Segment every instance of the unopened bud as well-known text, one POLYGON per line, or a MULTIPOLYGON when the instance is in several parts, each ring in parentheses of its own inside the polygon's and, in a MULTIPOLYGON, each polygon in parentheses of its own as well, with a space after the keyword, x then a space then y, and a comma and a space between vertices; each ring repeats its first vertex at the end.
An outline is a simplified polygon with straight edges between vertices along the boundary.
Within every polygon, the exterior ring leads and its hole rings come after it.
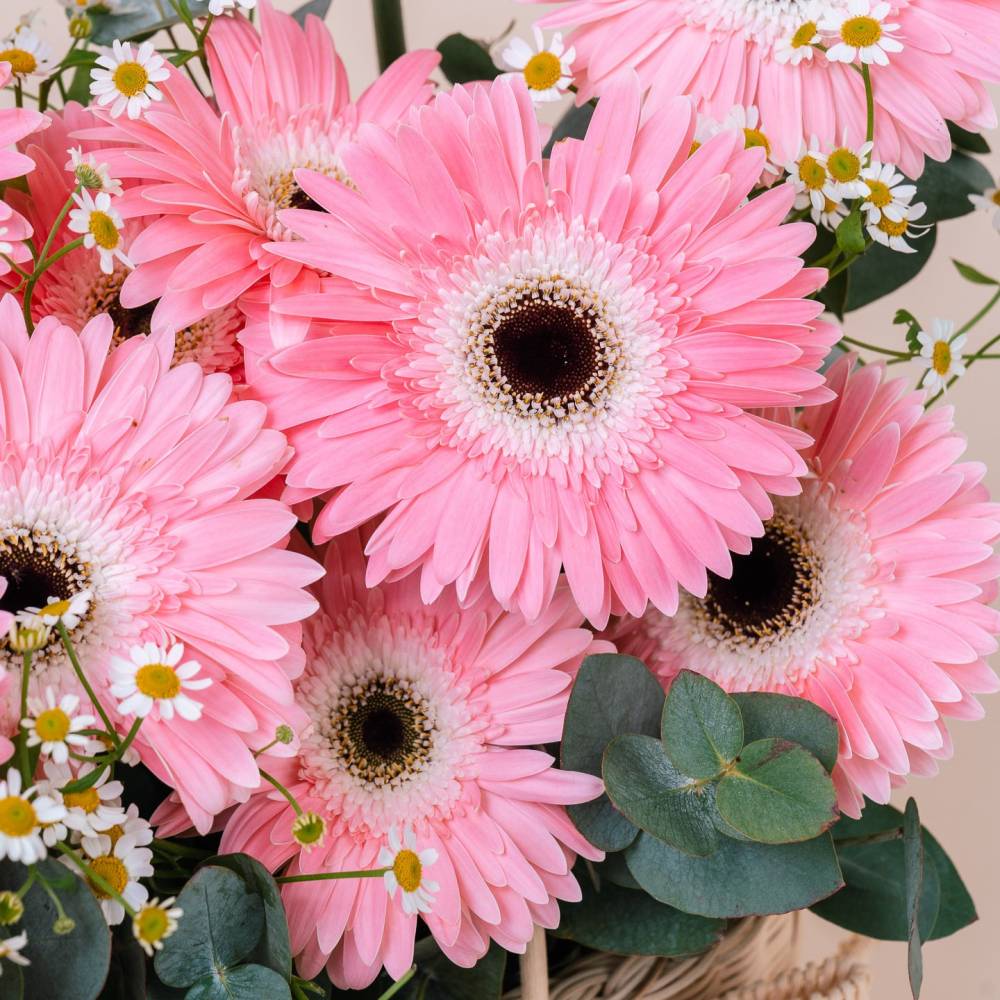
POLYGON ((39 622, 35 624, 26 624, 15 621, 11 626, 7 636, 7 641, 11 650, 17 653, 34 653, 43 648, 49 643, 51 636, 51 630, 39 622))
POLYGON ((275 732, 275 740, 282 744, 288 745, 294 740, 294 733, 291 727, 287 725, 279 725, 275 732))
POLYGON ((93 23, 90 17, 86 14, 77 14, 72 17, 69 22, 69 32, 72 38, 80 40, 84 40, 90 37, 93 31, 93 23))
POLYGON ((53 925, 53 932, 60 936, 72 933, 76 926, 76 922, 70 917, 65 915, 58 918, 53 925))
POLYGON ((24 905, 21 899, 15 892, 9 890, 0 891, 0 925, 10 925, 18 922, 24 914, 24 905))

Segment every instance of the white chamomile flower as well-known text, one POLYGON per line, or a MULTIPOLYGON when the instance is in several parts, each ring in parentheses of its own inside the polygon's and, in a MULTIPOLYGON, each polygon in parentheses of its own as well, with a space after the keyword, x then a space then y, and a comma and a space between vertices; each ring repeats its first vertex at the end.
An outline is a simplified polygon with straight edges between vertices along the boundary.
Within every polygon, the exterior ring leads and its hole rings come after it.
POLYGON ((115 259, 120 260, 127 268, 133 266, 124 251, 123 240, 124 221, 112 204, 110 195, 102 190, 94 197, 88 189, 72 195, 78 207, 69 212, 69 230, 84 235, 84 246, 88 249, 98 249, 102 273, 113 274, 115 259))
POLYGON ((176 897, 170 897, 162 901, 157 898, 150 900, 138 911, 133 919, 133 933, 136 939, 148 956, 152 957, 155 951, 162 949, 164 940, 172 935, 177 929, 179 920, 183 915, 183 909, 173 906, 176 897))
POLYGON ((42 78, 47 77, 57 63, 53 50, 26 25, 22 25, 0 43, 0 62, 10 63, 12 73, 18 80, 32 76, 42 78))
MULTIPOLYGON (((30 960, 20 953, 28 943, 27 933, 23 932, 5 939, 0 939, 0 960, 7 960, 17 965, 24 966, 30 965, 30 960)), ((0 966, 0 972, 2 972, 2 966, 0 966)))
POLYGON ((787 173, 787 182, 793 186, 796 192, 795 209, 800 210, 809 208, 822 213, 828 200, 840 200, 836 198, 830 199, 827 193, 831 183, 831 179, 826 167, 825 158, 820 151, 818 141, 814 136, 808 145, 804 144, 797 159, 784 167, 787 173))
POLYGON ((955 325, 951 320, 933 319, 929 331, 919 331, 917 338, 921 346, 920 355, 923 366, 927 369, 922 383, 933 393, 945 390, 950 379, 960 377, 965 373, 965 366, 962 360, 962 351, 967 339, 965 334, 955 336, 955 325))
POLYGON ((537 103, 549 102, 559 100, 572 82, 572 64, 576 57, 575 48, 565 49, 561 33, 554 33, 551 44, 546 47, 542 31, 535 25, 534 30, 535 48, 519 37, 513 37, 501 54, 504 65, 518 72, 509 75, 521 75, 533 100, 537 103))
POLYGON ((185 647, 177 642, 168 649, 148 642, 144 645, 131 647, 129 661, 118 657, 112 658, 112 694, 121 700, 119 710, 122 714, 146 717, 156 705, 160 718, 171 719, 175 713, 185 720, 194 721, 200 718, 203 705, 186 695, 187 691, 203 690, 213 683, 209 677, 196 677, 201 668, 195 660, 180 663, 185 647))
POLYGON ((81 841, 84 850, 90 853, 99 853, 101 849, 100 837, 105 836, 110 839, 113 847, 121 837, 128 835, 132 838, 136 846, 143 847, 148 846, 152 843, 154 836, 151 824, 139 815, 138 807, 134 804, 130 804, 123 814, 123 819, 94 836, 84 836, 81 841))
POLYGON ((22 624, 31 626, 39 624, 52 628, 61 622, 68 631, 74 630, 89 610, 92 597, 91 590, 84 590, 67 599, 50 596, 45 607, 28 607, 17 615, 22 624))
POLYGON ((156 84, 170 78, 166 62, 155 50, 151 42, 145 41, 134 51, 131 43, 115 40, 112 47, 97 58, 91 77, 90 92, 99 107, 110 107, 110 115, 116 119, 126 112, 130 119, 137 119, 155 101, 161 100, 163 96, 156 84))
POLYGON ((389 846, 381 848, 377 861, 378 867, 387 869, 383 877, 385 885, 390 897, 394 899, 397 888, 401 893, 401 902, 404 912, 412 915, 422 912, 430 912, 433 906, 433 895, 439 891, 438 883, 426 879, 424 869, 433 865, 439 856, 432 847, 419 851, 414 833, 411 829, 405 830, 401 841, 397 829, 391 829, 388 836, 389 846))
POLYGON ((1000 181, 997 186, 988 189, 981 194, 973 194, 968 197, 977 210, 993 213, 993 227, 1000 232, 1000 181))
POLYGON ((873 240, 897 252, 904 253, 916 253, 915 249, 907 242, 907 238, 919 238, 929 232, 930 226, 917 226, 913 225, 927 213, 927 207, 924 203, 901 206, 902 219, 894 220, 883 213, 878 222, 866 224, 866 230, 873 240))
POLYGON ((239 9, 243 11, 249 11, 255 9, 257 4, 257 0, 210 0, 209 7, 209 13, 216 16, 220 16, 229 10, 239 9))
POLYGON ((121 181, 111 176, 109 166, 105 163, 97 161, 96 157, 91 153, 84 154, 80 147, 69 149, 70 159, 66 165, 66 169, 74 174, 81 186, 90 190, 104 191, 113 196, 120 196, 123 192, 123 187, 121 181))
POLYGON ((814 223, 834 232, 849 214, 846 204, 841 200, 837 200, 825 197, 822 208, 812 207, 810 215, 814 223))
POLYGON ((885 22, 892 9, 890 3, 879 0, 850 0, 846 10, 830 11, 820 21, 819 28, 836 39, 826 52, 827 58, 834 62, 853 63, 858 60, 865 64, 885 66, 889 64, 889 54, 897 54, 903 50, 903 44, 892 35, 899 30, 899 24, 885 22))
MULTIPOLYGON (((88 865, 100 878, 135 910, 141 909, 148 899, 148 891, 138 880, 153 875, 152 852, 149 848, 138 846, 133 836, 126 833, 113 842, 109 836, 103 835, 88 841, 84 848, 85 859, 88 865)), ((116 925, 124 919, 125 911, 121 903, 94 880, 87 878, 88 885, 100 903, 102 910, 109 925, 116 925)))
POLYGON ((36 787, 22 789, 20 773, 14 768, 10 768, 5 779, 0 781, 0 857, 29 865, 45 858, 47 854, 46 846, 41 835, 42 825, 46 823, 57 823, 65 817, 65 806, 36 787))
POLYGON ((27 731, 27 746, 41 746, 41 753, 59 763, 67 763, 70 746, 84 748, 90 739, 79 731, 93 725, 95 717, 89 714, 74 715, 80 703, 80 697, 74 694, 65 694, 57 701, 52 688, 46 687, 44 699, 29 699, 28 705, 31 716, 22 720, 21 724, 27 731))
POLYGON ((802 19, 800 25, 792 35, 777 40, 774 46, 773 53, 776 61, 783 64, 798 65, 804 61, 813 60, 815 48, 822 40, 818 21, 822 8, 820 4, 812 3, 804 7, 799 13, 802 19))
POLYGON ((917 190, 894 165, 874 161, 862 171, 863 178, 869 189, 862 201, 862 208, 869 224, 876 224, 884 217, 896 223, 901 221, 917 190))
POLYGON ((123 789, 122 782, 110 779, 110 771, 105 770, 91 787, 75 792, 62 792, 65 786, 82 776, 68 764, 60 764, 51 759, 43 766, 45 781, 40 784, 51 797, 60 799, 65 810, 61 822, 67 829, 84 837, 94 837, 126 822, 126 814, 120 800, 123 789))
POLYGON ((848 200, 862 198, 869 194, 869 188, 863 176, 864 169, 869 160, 874 144, 868 141, 856 149, 847 144, 846 137, 840 146, 825 154, 824 163, 829 176, 829 181, 825 191, 831 199, 848 200))
POLYGON ((735 105, 720 125, 719 131, 739 130, 744 134, 745 149, 762 148, 765 152, 766 158, 762 173, 770 175, 772 179, 780 174, 782 168, 771 160, 771 143, 762 128, 759 110, 755 106, 746 107, 739 105, 735 105))

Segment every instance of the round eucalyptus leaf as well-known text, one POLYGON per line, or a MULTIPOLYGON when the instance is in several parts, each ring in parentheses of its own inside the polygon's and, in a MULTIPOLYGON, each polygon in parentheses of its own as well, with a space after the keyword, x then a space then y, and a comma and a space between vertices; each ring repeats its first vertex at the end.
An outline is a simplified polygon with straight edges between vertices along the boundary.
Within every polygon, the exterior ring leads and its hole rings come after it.
POLYGON ((682 773, 693 778, 713 778, 737 756, 743 746, 744 735, 743 724, 738 704, 709 678, 683 669, 672 682, 664 706, 661 726, 663 743, 669 757, 682 773))
POLYGON ((185 1000, 291 1000, 291 992, 287 981, 272 969, 262 966, 250 964, 224 969, 199 979, 187 992, 185 1000))

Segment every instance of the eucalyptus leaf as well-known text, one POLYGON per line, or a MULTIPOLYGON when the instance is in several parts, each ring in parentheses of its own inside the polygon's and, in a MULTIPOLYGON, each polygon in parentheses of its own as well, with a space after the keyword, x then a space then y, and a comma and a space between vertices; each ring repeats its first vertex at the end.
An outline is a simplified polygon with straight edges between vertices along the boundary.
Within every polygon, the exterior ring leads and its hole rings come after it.
POLYGON ((925 860, 918 809, 914 798, 907 800, 904 814, 903 843, 905 866, 905 890, 908 930, 908 976, 914 1000, 919 998, 923 982, 922 943, 920 928, 920 914, 925 868, 925 860))
POLYGON ((490 951, 471 968, 457 966, 440 953, 430 960, 419 964, 420 970, 428 976, 430 984, 426 997, 437 997, 441 1000, 499 1000, 502 992, 507 952, 497 944, 491 942, 490 951))
POLYGON ((800 745, 781 739, 768 738, 756 741, 744 747, 733 767, 719 783, 716 794, 716 804, 720 814, 727 823, 755 841, 771 844, 781 844, 811 840, 833 825, 837 818, 836 794, 832 780, 821 762, 800 745))
POLYGON ((224 968, 200 979, 189 988, 184 1000, 266 1000, 292 1000, 288 982, 271 968, 250 964, 231 968, 224 968))
POLYGON ((292 17, 301 25, 305 25, 306 19, 309 15, 313 15, 321 19, 325 19, 332 5, 332 0, 311 0, 292 12, 292 17))
POLYGON ((964 151, 980 154, 988 154, 991 150, 989 144, 981 134, 971 132, 949 121, 948 126, 953 144, 964 151))
POLYGON ((903 286, 917 276, 929 262, 937 241, 937 230, 935 226, 918 238, 908 239, 915 252, 909 254, 897 252, 879 244, 874 245, 845 272, 847 276, 844 306, 845 311, 853 311, 880 299, 903 286))
POLYGON ((684 912, 711 917, 739 917, 755 914, 781 913, 804 908, 836 892, 844 883, 829 833, 801 844, 771 845, 722 839, 718 851, 706 858, 694 857, 669 846, 648 834, 642 833, 624 855, 630 870, 638 883, 653 897, 684 912))
MULTIPOLYGON (((108 973, 111 950, 111 935, 98 902, 86 883, 58 862, 50 859, 38 864, 36 880, 23 898, 25 913, 17 926, 7 931, 28 933, 28 942, 23 952, 32 964, 22 969, 25 998, 58 998, 62 1000, 95 1000, 99 995, 108 973), (51 887, 58 885, 57 894, 66 913, 76 924, 69 934, 59 935, 52 929, 58 914, 50 897, 39 883, 39 879, 45 879, 51 887)), ((9 861, 1 861, 0 866, 0 889, 19 891, 27 876, 27 868, 9 861)), ((11 963, 4 963, 3 979, 12 968, 11 963)))
POLYGON ((263 902, 257 893, 249 889, 241 876, 226 868, 210 865, 199 869, 180 893, 177 902, 184 914, 175 933, 165 940, 163 950, 157 953, 154 963, 157 974, 164 983, 172 986, 189 987, 207 975, 216 975, 222 970, 227 970, 246 959, 260 940, 265 922, 263 902))
POLYGON ((743 745, 744 734, 742 718, 737 703, 717 685, 705 676, 683 669, 672 682, 664 707, 661 726, 663 743, 669 758, 683 774, 695 778, 713 778, 736 757, 743 745))
POLYGON ((442 40, 437 47, 441 57, 440 68, 449 81, 456 85, 480 81, 491 81, 502 72, 494 63, 488 51, 479 43, 460 33, 455 33, 442 40))
POLYGON ((705 951, 720 939, 726 928, 726 921, 687 914, 657 901, 644 892, 623 888, 605 880, 597 887, 585 868, 578 866, 576 874, 582 891, 581 902, 560 905, 560 925, 550 932, 553 936, 570 940, 596 950, 624 955, 671 956, 693 955, 705 951))
POLYGON ((733 694, 732 697, 739 707, 744 727, 744 742, 749 743, 771 737, 782 738, 798 744, 813 754, 828 771, 832 771, 836 763, 839 746, 839 733, 836 721, 820 707, 807 700, 777 693, 751 692, 733 694))
POLYGON ((920 224, 938 222, 971 214, 975 209, 968 197, 972 194, 980 194, 993 185, 993 178, 988 169, 978 160, 960 151, 956 150, 945 163, 927 159, 923 174, 916 182, 918 190, 914 200, 926 203, 928 212, 920 224))
POLYGON ((588 102, 580 106, 571 107, 555 126, 552 134, 543 152, 544 157, 550 157, 552 150, 557 143, 567 138, 584 139, 595 109, 593 104, 588 102))
MULTIPOLYGON (((90 41, 98 45, 110 45, 116 39, 129 40, 148 35, 161 29, 181 23, 183 19, 174 9, 170 0, 130 0, 127 12, 116 14, 95 12, 90 15, 93 25, 93 30, 90 41)), ((193 16, 203 16, 208 14, 208 0, 188 0, 188 8, 193 16)))
POLYGON ((635 825, 687 853, 702 856, 712 853, 718 842, 719 836, 712 819, 712 790, 710 786, 693 786, 692 780, 678 771, 666 754, 660 741, 648 736, 636 734, 623 734, 609 743, 604 756, 603 775, 607 792, 613 804, 635 825))
POLYGON ((952 262, 961 276, 972 283, 993 286, 1000 285, 997 280, 986 275, 969 265, 963 263, 953 258, 952 262))
MULTIPOLYGON (((626 733, 658 735, 664 695, 660 684, 640 661, 632 657, 615 654, 595 654, 585 659, 577 675, 568 702, 561 747, 561 763, 564 768, 601 776, 604 750, 613 737, 626 733)), ((580 831, 592 844, 605 851, 620 851, 634 840, 638 829, 612 805, 605 793, 600 798, 588 803, 568 806, 569 814, 580 831)))

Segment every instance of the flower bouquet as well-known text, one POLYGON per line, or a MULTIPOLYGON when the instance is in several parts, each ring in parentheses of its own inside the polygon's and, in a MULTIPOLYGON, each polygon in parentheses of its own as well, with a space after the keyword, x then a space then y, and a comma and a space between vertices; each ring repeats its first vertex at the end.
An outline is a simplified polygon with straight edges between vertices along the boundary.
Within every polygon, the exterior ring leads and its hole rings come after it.
POLYGON ((769 998, 865 995, 865 968, 850 956, 796 971, 793 915, 806 909, 861 936, 907 941, 912 994, 922 989, 921 943, 955 933, 976 919, 970 893, 911 799, 898 812, 890 793, 952 753, 946 720, 979 718, 978 695, 995 691, 998 508, 942 398, 970 366, 999 356, 978 327, 1000 300, 1000 280, 960 262, 976 312, 960 325, 907 311, 904 286, 929 261, 937 223, 1000 204, 980 155, 995 118, 984 83, 1000 81, 1000 12, 990 0, 562 0, 524 38, 447 36, 435 50, 406 50, 399 0, 372 0, 381 76, 353 91, 317 0, 290 14, 263 0, 67 0, 60 50, 26 17, 0 45, 0 284, 0 996, 65 1000, 295 1000, 346 995, 456 1000, 513 997, 769 998), (865 342, 843 332, 844 315, 898 291, 897 328, 865 342))

